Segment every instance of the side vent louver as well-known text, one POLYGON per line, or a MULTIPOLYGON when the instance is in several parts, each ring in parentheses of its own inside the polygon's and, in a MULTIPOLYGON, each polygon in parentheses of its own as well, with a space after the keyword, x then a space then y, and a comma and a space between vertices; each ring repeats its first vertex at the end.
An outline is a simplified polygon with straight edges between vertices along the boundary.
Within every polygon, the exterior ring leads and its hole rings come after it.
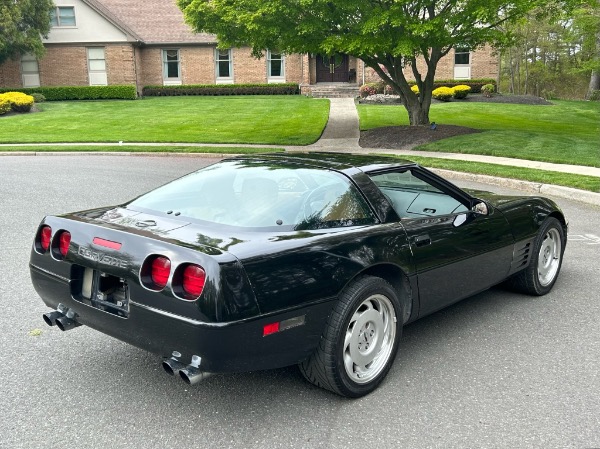
POLYGON ((521 242, 516 245, 513 252, 513 261, 512 259, 510 274, 514 273, 525 267, 529 264, 532 246, 532 241, 530 240, 525 242, 521 242))

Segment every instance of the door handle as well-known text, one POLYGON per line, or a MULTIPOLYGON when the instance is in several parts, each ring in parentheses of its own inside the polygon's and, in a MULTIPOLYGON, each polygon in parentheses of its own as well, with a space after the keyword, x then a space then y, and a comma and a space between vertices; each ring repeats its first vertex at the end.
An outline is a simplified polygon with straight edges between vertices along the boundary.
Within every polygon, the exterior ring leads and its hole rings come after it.
POLYGON ((420 235, 415 237, 414 241, 416 246, 419 247, 429 245, 431 244, 431 239, 429 235, 427 234, 423 234, 425 235, 420 235))

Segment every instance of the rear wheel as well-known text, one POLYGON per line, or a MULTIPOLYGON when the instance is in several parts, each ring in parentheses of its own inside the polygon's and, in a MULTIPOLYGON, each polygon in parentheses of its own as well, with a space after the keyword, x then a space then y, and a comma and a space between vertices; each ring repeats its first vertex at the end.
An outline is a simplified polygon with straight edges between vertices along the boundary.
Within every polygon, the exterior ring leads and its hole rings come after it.
POLYGON ((358 397, 368 394, 378 387, 387 374, 394 360, 397 351, 402 329, 401 319, 402 315, 401 306, 391 285, 383 279, 370 276, 364 276, 358 279, 343 292, 337 304, 328 319, 325 330, 318 347, 313 355, 300 364, 300 369, 306 379, 316 385, 347 397, 358 397))
POLYGON ((560 222, 552 217, 548 217, 543 223, 535 240, 532 259, 528 267, 511 279, 511 285, 518 290, 528 294, 540 296, 544 295, 550 291, 555 283, 561 268, 563 255, 565 247, 564 231, 560 222))

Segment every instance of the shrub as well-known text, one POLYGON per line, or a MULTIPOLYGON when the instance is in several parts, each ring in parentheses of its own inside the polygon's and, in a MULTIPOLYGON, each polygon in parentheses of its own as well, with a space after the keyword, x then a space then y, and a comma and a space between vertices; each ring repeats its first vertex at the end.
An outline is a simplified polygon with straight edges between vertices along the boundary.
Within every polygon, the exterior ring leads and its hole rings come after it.
POLYGON ((455 100, 456 99, 462 99, 466 98, 468 94, 471 90, 471 87, 466 85, 457 85, 452 88, 455 100))
POLYGON ((362 85, 359 89, 359 93, 362 98, 365 98, 369 96, 374 95, 378 93, 377 88, 378 88, 377 83, 367 83, 362 85))
POLYGON ((391 95, 395 94, 393 87, 387 84, 385 84, 383 93, 387 95, 391 95))
POLYGON ((1 93, 0 96, 0 115, 1 115, 5 114, 11 110, 11 103, 6 97, 5 99, 1 93))
POLYGON ((487 84, 491 84, 495 85, 495 80, 493 79, 484 78, 484 79, 457 80, 434 80, 434 88, 445 86, 446 87, 454 87, 458 85, 466 85, 472 88, 470 93, 480 93, 482 86, 487 84))
POLYGON ((413 92, 418 95, 420 93, 419 88, 416 84, 414 85, 412 85, 411 88, 412 92, 413 92))
POLYGON ((191 96, 206 95, 210 96, 229 95, 297 95, 300 91, 298 83, 282 83, 280 84, 225 84, 217 85, 211 84, 189 85, 164 86, 160 85, 153 85, 145 86, 142 91, 142 96, 191 96))
POLYGON ((19 92, 7 92, 0 95, 1 98, 6 99, 9 103, 11 108, 14 112, 18 112, 22 113, 30 111, 34 103, 34 99, 31 95, 27 95, 23 93, 19 92))
POLYGON ((450 101, 454 94, 453 89, 448 87, 439 87, 432 91, 432 97, 438 100, 443 101, 450 101))
MULTIPOLYGON (((47 101, 82 100, 120 99, 137 99, 136 87, 133 85, 112 85, 110 86, 73 86, 51 87, 25 88, 19 88, 17 91, 28 94, 39 93, 43 95, 47 101)), ((8 91, 8 89, 0 90, 0 93, 8 91)))
POLYGON ((487 84, 483 86, 482 85, 481 92, 482 94, 487 97, 491 97, 495 91, 495 85, 491 84, 487 84))
POLYGON ((36 92, 35 92, 30 95, 34 98, 34 102, 37 103, 41 103, 45 101, 46 99, 44 95, 40 93, 36 92))

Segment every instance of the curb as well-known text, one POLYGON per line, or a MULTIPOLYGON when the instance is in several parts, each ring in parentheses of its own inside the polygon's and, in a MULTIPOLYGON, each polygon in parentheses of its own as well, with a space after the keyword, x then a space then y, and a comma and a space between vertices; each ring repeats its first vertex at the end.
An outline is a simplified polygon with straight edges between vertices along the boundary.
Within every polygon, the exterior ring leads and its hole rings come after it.
MULTIPOLYGON (((505 178, 500 178, 487 175, 476 174, 431 168, 430 170, 446 178, 456 180, 463 180, 510 188, 527 192, 554 196, 593 205, 600 207, 600 193, 593 192, 566 187, 505 178)), ((184 157, 221 158, 237 156, 232 153, 188 153, 166 152, 88 152, 63 152, 0 152, 0 157, 5 156, 109 156, 136 157, 184 157)))

